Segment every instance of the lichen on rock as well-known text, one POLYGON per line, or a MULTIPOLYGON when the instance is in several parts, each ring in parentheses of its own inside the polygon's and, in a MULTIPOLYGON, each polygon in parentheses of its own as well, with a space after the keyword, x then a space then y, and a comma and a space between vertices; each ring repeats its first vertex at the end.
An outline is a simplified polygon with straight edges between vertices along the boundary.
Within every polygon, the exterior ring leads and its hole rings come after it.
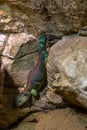
POLYGON ((85 37, 81 37, 77 36, 71 37, 67 36, 69 37, 65 37, 52 47, 50 52, 49 55, 47 70, 48 70, 48 85, 49 91, 52 89, 54 89, 57 94, 58 94, 66 100, 70 102, 70 103, 76 105, 74 106, 79 106, 83 108, 87 109, 87 90, 86 92, 87 84, 87 65, 86 61, 87 55, 87 46, 86 41, 87 43, 87 38, 85 37), (52 60, 52 64, 51 62, 52 60), (54 63, 54 67, 53 65, 54 63), (53 57, 55 58, 52 58, 53 57), (51 80, 52 79, 54 80, 51 80))

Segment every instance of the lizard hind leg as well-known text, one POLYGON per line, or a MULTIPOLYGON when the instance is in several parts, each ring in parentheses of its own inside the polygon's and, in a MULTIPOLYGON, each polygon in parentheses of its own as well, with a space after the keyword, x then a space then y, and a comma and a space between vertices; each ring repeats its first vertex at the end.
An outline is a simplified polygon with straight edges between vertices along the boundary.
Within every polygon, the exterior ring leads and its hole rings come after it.
POLYGON ((37 97, 38 95, 38 91, 35 89, 31 89, 31 94, 33 97, 37 97))

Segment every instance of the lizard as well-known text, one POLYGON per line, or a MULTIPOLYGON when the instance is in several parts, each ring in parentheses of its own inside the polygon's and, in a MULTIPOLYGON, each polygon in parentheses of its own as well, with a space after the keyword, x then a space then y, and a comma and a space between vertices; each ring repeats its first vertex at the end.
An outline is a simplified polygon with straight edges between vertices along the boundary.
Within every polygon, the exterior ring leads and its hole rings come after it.
POLYGON ((18 94, 15 100, 15 106, 18 107, 22 106, 23 105, 28 101, 31 96, 36 97, 37 97, 39 89, 41 88, 46 80, 46 64, 48 57, 48 53, 46 49, 47 37, 44 35, 40 37, 38 41, 37 47, 38 53, 38 59, 36 65, 34 67, 30 72, 28 76, 27 82, 25 86, 24 91, 18 94))

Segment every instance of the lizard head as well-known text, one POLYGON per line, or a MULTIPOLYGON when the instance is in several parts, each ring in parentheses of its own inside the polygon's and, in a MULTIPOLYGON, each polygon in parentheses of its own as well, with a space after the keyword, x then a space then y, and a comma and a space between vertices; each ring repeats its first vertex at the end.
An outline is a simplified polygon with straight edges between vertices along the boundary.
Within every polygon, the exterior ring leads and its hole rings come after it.
POLYGON ((39 43, 38 41, 39 45, 39 48, 43 50, 46 49, 47 39, 48 38, 44 35, 42 35, 39 39, 39 43))

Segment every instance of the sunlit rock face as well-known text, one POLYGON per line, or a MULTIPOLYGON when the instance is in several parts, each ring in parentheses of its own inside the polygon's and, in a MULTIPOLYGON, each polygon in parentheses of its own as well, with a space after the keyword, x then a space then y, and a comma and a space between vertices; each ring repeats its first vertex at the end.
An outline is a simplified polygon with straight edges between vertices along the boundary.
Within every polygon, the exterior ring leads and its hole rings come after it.
MULTIPOLYGON (((53 42, 51 43, 54 43, 60 39, 64 35, 72 34, 73 33, 77 33, 80 35, 87 35, 87 24, 86 9, 87 11, 86 5, 87 1, 85 0, 82 2, 78 0, 77 1, 73 1, 69 0, 70 1, 64 0, 65 1, 59 0, 51 0, 49 1, 45 0, 41 0, 35 1, 37 0, 31 0, 27 1, 23 0, 19 1, 20 0, 1 0, 0 3, 0 33, 1 31, 0 40, 0 51, 2 47, 2 51, 0 54, 4 56, 3 61, 6 65, 8 69, 12 69, 12 74, 10 73, 13 79, 11 80, 16 81, 15 83, 19 85, 23 85, 26 76, 21 77, 20 80, 17 80, 20 75, 23 75, 24 71, 27 75, 25 68, 26 70, 26 64, 30 65, 29 66, 29 70, 33 65, 33 63, 30 63, 35 61, 36 52, 32 54, 33 51, 31 46, 35 47, 36 50, 36 46, 34 43, 30 44, 26 44, 29 40, 28 35, 32 35, 33 39, 38 38, 38 36, 44 32, 53 42), (23 57, 19 62, 18 56, 19 55, 23 55, 27 56, 23 57), (30 56, 25 54, 28 50, 30 54, 30 56), (9 63, 13 64, 13 66, 8 65, 6 64, 11 64, 9 63), (13 61, 12 58, 17 58, 13 61), (20 69, 21 69, 21 73, 19 73, 18 70, 20 71, 20 69), (15 76, 15 71, 17 71, 18 73, 17 72, 15 76), (25 48, 29 47, 29 50, 25 48), (31 59, 35 59, 32 62, 31 59), (16 67, 18 69, 15 69, 15 65, 16 67), (24 47, 22 46, 26 46, 27 47, 24 47), (24 45, 25 42, 26 45, 24 45), (19 66, 20 66, 22 67, 17 67, 19 66), (3 41, 3 46, 2 44, 3 41), (21 48, 23 49, 18 49, 21 48), (23 54, 18 54, 21 53, 23 54)), ((8 84, 10 83, 5 83, 8 84)))
POLYGON ((29 68, 30 70, 33 66, 34 62, 34 55, 36 55, 36 53, 34 53, 36 50, 36 46, 37 46, 35 42, 36 38, 34 36, 27 33, 18 33, 20 34, 16 33, 18 34, 11 34, 7 37, 6 35, 0 34, 0 39, 1 37, 0 42, 1 62, 1 66, 4 66, 4 70, 6 70, 6 74, 5 85, 6 83, 9 87, 9 85, 13 85, 12 84, 10 81, 9 77, 12 78, 13 81, 15 85, 23 86, 22 85, 25 81, 26 83, 27 76, 29 72, 29 68), (28 60, 31 59, 33 60, 28 60), (24 72, 25 70, 25 74, 24 72))
MULTIPOLYGON (((13 123, 16 119, 20 118, 20 113, 18 116, 19 111, 15 113, 12 105, 14 98, 18 92, 18 87, 23 86, 26 82, 28 74, 33 67, 36 62, 37 58, 37 46, 36 41, 40 35, 40 34, 45 33, 48 37, 54 43, 63 37, 62 36, 75 33, 76 34, 84 36, 87 36, 87 13, 86 15, 87 9, 87 0, 79 1, 81 0, 72 0, 74 1, 68 0, 29 0, 0 0, 0 102, 0 110, 5 112, 7 118, 1 114, 0 121, 0 126, 7 126, 13 123), (14 113, 14 115, 8 112, 9 109, 12 109, 12 113, 14 113)), ((59 47, 59 43, 53 47, 50 52, 49 61, 48 59, 49 68, 47 65, 48 83, 48 89, 46 97, 47 97, 47 101, 52 103, 53 105, 62 106, 64 105, 64 101, 62 97, 67 100, 76 105, 83 106, 81 107, 87 108, 86 97, 86 83, 87 85, 86 76, 86 44, 85 39, 79 37, 77 38, 63 38, 61 42, 61 47, 59 47), (68 51, 71 53, 67 52, 69 45, 73 48, 68 51), (73 47, 75 45, 72 43, 76 43, 76 47, 73 47), (76 49, 78 45, 79 49, 76 49), (81 43, 81 49, 80 44, 77 43, 81 43), (67 46, 63 48, 64 45, 67 46)), ((46 105, 40 103, 41 106, 46 105)))
POLYGON ((87 6, 87 1, 85 0, 82 1, 84 2, 77 0, 70 1, 72 0, 50 0, 37 0, 39 1, 33 0, 27 0, 29 1, 21 0, 2 0, 2 2, 0 4, 1 9, 0 12, 1 17, 0 20, 0 31, 11 33, 10 32, 16 33, 18 32, 22 32, 26 30, 32 34, 34 35, 38 35, 42 32, 44 32, 49 35, 51 36, 55 36, 57 38, 61 37, 63 35, 75 33, 79 33, 81 35, 87 36, 87 20, 86 13, 87 9, 86 4, 87 6))
POLYGON ((72 37, 67 36, 69 37, 63 37, 63 39, 56 43, 51 49, 49 55, 47 67, 48 77, 48 85, 49 91, 53 91, 53 92, 58 94, 66 100, 70 102, 70 103, 80 107, 85 108, 87 109, 87 37, 71 36, 72 37))
POLYGON ((35 42, 36 38, 34 36, 27 33, 18 33, 14 34, 10 34, 5 45, 4 49, 2 53, 2 63, 4 66, 5 71, 6 69, 5 81, 5 85, 12 86, 10 85, 22 86, 25 82, 26 84, 27 76, 28 74, 30 69, 33 67, 34 61, 34 55, 36 55, 35 50, 36 52, 36 44, 35 42))

